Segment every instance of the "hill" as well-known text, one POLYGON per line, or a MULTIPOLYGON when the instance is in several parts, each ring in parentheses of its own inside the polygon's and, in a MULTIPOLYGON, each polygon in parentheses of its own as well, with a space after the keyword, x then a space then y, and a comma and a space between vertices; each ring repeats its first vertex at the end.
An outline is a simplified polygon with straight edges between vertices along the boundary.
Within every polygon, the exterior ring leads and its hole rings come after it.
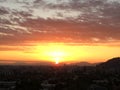
POLYGON ((110 59, 107 61, 96 66, 99 68, 101 68, 108 71, 117 71, 115 70, 119 71, 118 70, 120 71, 120 57, 117 57, 110 59))

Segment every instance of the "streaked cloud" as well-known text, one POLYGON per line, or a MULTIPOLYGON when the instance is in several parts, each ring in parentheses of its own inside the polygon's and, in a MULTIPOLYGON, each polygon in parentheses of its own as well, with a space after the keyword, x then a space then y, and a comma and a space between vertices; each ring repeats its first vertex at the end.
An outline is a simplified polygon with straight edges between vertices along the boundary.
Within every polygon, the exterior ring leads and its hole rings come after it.
POLYGON ((109 43, 114 43, 119 46, 120 36, 120 1, 118 0, 0 0, 0 44, 2 45, 7 44, 11 45, 16 44, 21 44, 27 42, 41 43, 42 42, 53 42, 78 43, 104 43, 102 44, 109 43))

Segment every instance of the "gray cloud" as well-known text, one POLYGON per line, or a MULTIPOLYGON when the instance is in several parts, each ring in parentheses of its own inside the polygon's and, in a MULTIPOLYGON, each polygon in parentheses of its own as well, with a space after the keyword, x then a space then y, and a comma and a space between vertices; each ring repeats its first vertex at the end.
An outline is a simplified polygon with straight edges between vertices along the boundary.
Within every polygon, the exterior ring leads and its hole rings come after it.
POLYGON ((27 1, 21 0, 10 0, 13 1, 13 2, 0 0, 1 4, 0 5, 0 44, 21 44, 27 42, 55 42, 84 43, 105 43, 118 42, 120 39, 120 34, 119 36, 120 30, 120 4, 118 0, 113 1, 111 0, 65 0, 54 0, 57 2, 51 2, 47 0, 25 0, 27 1), (14 6, 11 6, 7 3, 9 2, 11 5, 14 4, 14 6))

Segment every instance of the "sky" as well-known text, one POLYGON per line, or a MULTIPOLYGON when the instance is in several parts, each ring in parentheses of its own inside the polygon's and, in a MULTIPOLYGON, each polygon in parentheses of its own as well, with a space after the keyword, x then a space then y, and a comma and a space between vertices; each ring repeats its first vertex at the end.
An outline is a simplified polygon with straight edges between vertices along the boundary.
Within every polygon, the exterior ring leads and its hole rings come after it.
POLYGON ((78 62, 82 61, 95 62, 101 62, 113 57, 117 57, 120 56, 120 0, 0 0, 0 60, 4 61, 7 60, 25 61, 29 60, 48 61, 58 61, 58 60, 62 62, 78 62))

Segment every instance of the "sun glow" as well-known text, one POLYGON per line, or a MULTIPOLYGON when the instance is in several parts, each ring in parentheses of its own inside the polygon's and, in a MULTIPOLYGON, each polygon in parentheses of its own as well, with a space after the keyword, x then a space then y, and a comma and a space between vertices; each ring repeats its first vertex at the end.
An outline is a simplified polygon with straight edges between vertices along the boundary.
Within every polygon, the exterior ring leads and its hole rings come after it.
MULTIPOLYGON (((101 62, 110 58, 113 57, 119 56, 120 47, 106 46, 102 46, 96 45, 98 46, 82 45, 71 45, 63 43, 64 44, 59 43, 55 44, 57 43, 37 43, 36 45, 36 43, 32 46, 26 46, 22 47, 26 50, 22 51, 13 50, 7 51, 0 51, 0 56, 1 54, 0 59, 3 60, 11 60, 9 59, 14 60, 27 61, 27 60, 31 61, 35 60, 39 61, 43 61, 53 63, 55 64, 60 63, 65 63, 78 62, 82 61, 95 62, 99 62, 100 59, 101 61, 101 62), (105 56, 100 56, 103 55, 105 56), (109 55, 108 53, 109 51, 109 55)), ((3 46, 6 48, 12 48, 9 46, 3 46)), ((14 45, 14 48, 18 48, 17 46, 15 47, 14 45)))
MULTIPOLYGON (((80 45, 82 46, 78 45, 72 45, 57 43, 46 43, 44 44, 38 44, 33 47, 32 47, 31 51, 29 48, 30 52, 31 53, 25 53, 29 56, 31 56, 30 58, 41 61, 43 60, 44 61, 48 61, 56 64, 61 63, 78 62, 82 61, 86 61, 88 60, 90 62, 97 62, 98 59, 104 60, 111 57, 109 56, 112 55, 110 56, 114 55, 115 52, 118 51, 118 48, 115 49, 114 47, 109 48, 111 47, 101 46, 94 46, 80 45), (108 52, 113 51, 115 51, 110 54, 110 55, 106 55, 106 51, 105 53, 103 50, 110 51, 108 52), (104 58, 100 56, 103 54, 105 54, 106 56, 106 58, 102 59, 104 58), (98 51, 100 52, 97 53, 93 53, 97 51, 98 51)), ((21 56, 23 55, 18 55, 21 56)), ((23 57, 25 57, 24 55, 23 57)))
POLYGON ((65 56, 66 53, 62 51, 58 51, 57 50, 49 52, 49 55, 52 59, 53 57, 53 61, 54 60, 56 64, 60 64, 58 63, 61 62, 65 56))
POLYGON ((48 43, 46 44, 35 46, 35 48, 33 52, 36 53, 37 58, 39 58, 39 60, 43 60, 53 62, 56 64, 67 62, 70 62, 74 60, 78 60, 84 58, 82 57, 86 57, 87 53, 84 51, 87 51, 83 49, 83 46, 81 47, 69 45, 62 43, 63 44, 59 43, 48 43))
POLYGON ((70 54, 66 51, 68 50, 65 50, 66 46, 63 44, 49 44, 45 45, 41 47, 42 46, 37 46, 36 50, 37 50, 40 55, 42 55, 39 57, 44 59, 45 60, 51 61, 56 63, 54 64, 60 64, 58 63, 64 62, 69 55, 70 54))

